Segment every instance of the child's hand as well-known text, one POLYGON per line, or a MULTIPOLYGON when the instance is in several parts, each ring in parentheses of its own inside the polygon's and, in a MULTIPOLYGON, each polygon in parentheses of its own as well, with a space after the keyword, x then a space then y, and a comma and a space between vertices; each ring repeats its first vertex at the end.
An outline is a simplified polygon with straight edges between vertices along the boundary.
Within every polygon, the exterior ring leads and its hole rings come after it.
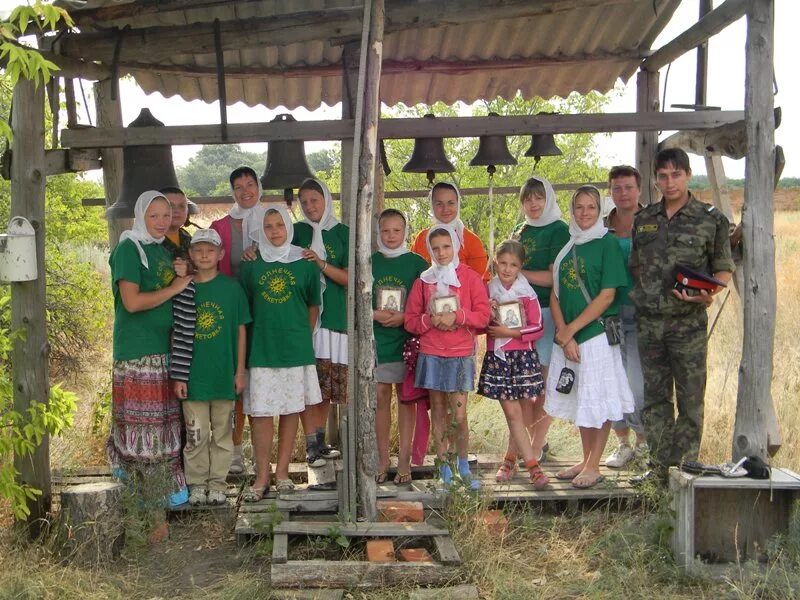
POLYGON ((177 276, 180 277, 186 277, 189 273, 189 262, 182 258, 176 258, 173 262, 173 267, 177 276))
POLYGON ((241 257, 241 261, 247 262, 251 262, 256 260, 258 255, 255 246, 250 246, 245 249, 241 257))
POLYGON ((493 338, 516 338, 518 335, 518 330, 513 329, 506 327, 502 325, 489 325, 486 330, 488 335, 493 338))
POLYGON ((244 391, 246 383, 245 374, 236 372, 234 379, 235 394, 240 394, 244 391))
POLYGON ((443 331, 452 331, 456 329, 455 320, 455 313, 446 313, 442 314, 435 314, 431 316, 431 324, 436 328, 443 331))
POLYGON ((309 249, 303 249, 301 254, 303 258, 311 262, 311 261, 316 262, 319 267, 322 262, 319 256, 313 250, 309 249))
POLYGON ((374 312, 379 315, 376 319, 380 324, 386 327, 394 328, 403 326, 404 322, 404 313, 399 311, 389 310, 380 310, 374 312))
POLYGON ((174 293, 176 295, 182 292, 192 282, 193 278, 192 276, 176 276, 171 282, 169 287, 174 293))
POLYGON ((185 400, 187 397, 187 386, 186 382, 180 381, 173 381, 173 390, 175 395, 177 399, 181 400, 185 400))

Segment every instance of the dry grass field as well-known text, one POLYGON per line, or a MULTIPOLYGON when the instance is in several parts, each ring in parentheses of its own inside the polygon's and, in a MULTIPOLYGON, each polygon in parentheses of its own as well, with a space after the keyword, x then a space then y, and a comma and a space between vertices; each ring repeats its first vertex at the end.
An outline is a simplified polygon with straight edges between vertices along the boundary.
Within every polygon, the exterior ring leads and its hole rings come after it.
MULTIPOLYGON (((702 571, 688 578, 675 567, 667 546, 670 517, 665 496, 648 495, 638 507, 622 513, 602 508, 574 515, 520 508, 510 513, 511 529, 503 539, 489 535, 472 517, 487 500, 458 494, 444 514, 465 563, 461 578, 478 586, 483 599, 586 598, 598 599, 647 598, 787 599, 800 597, 800 523, 794 525, 788 535, 771 546, 769 566, 742 566, 722 580, 702 571)), ((229 519, 206 514, 173 520, 172 540, 157 547, 138 546, 127 549, 122 560, 106 568, 84 569, 59 563, 48 549, 18 546, 10 528, 0 528, 0 599, 78 598, 82 600, 113 598, 138 599, 184 597, 231 599, 269 598, 269 557, 258 544, 240 552, 233 543, 229 519)), ((800 261, 800 212, 780 212, 776 218, 777 269, 779 293, 772 391, 783 433, 783 448, 774 463, 800 471, 800 272, 793 269, 800 261)), ((730 456, 741 345, 740 304, 734 292, 725 305, 710 343, 705 432, 701 457, 708 462, 721 462, 730 456)), ((108 365, 100 365, 79 386, 82 397, 75 430, 53 443, 53 464, 66 467, 103 462, 102 439, 92 436, 94 404, 107 393, 108 365)), ((502 452, 506 441, 506 427, 497 403, 476 397, 469 399, 473 450, 484 452, 502 452)), ((578 434, 569 425, 555 423, 550 441, 558 457, 579 456, 578 434)), ((405 598, 407 589, 371 593, 353 592, 346 598, 405 598)), ((713 320, 718 306, 709 313, 713 320)))

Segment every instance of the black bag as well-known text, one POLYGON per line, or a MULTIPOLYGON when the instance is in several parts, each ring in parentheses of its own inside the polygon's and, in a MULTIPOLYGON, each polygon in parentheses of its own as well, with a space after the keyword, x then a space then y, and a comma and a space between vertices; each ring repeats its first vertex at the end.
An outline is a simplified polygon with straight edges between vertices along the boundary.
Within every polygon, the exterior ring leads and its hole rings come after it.
MULTIPOLYGON (((620 345, 623 339, 623 331, 621 317, 614 315, 611 316, 598 318, 597 321, 604 329, 609 345, 620 345)), ((592 299, 588 292, 580 275, 575 245, 573 245, 571 253, 573 265, 578 283, 587 305, 591 303, 592 299)))

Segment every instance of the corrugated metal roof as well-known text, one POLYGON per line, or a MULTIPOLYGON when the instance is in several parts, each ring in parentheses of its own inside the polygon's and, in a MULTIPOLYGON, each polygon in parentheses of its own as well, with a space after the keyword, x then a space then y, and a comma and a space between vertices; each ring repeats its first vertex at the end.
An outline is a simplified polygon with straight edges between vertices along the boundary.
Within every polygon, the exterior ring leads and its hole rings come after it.
MULTIPOLYGON (((409 29, 385 35, 383 55, 385 65, 394 64, 394 69, 385 68, 381 81, 381 99, 386 105, 465 101, 496 97, 511 98, 520 90, 525 98, 565 96, 572 92, 609 91, 620 77, 625 81, 637 70, 641 57, 668 21, 681 0, 640 0, 617 3, 579 8, 531 18, 491 20, 491 11, 485 21, 471 24, 409 29), (425 69, 399 71, 396 61, 411 61, 417 65, 429 61, 496 61, 491 68, 454 73, 432 72, 425 69), (522 59, 538 59, 567 61, 560 65, 533 66, 522 59), (588 56, 603 56, 602 60, 582 60, 588 56)), ((230 105, 239 101, 252 105, 317 108, 321 103, 333 105, 341 101, 342 91, 340 68, 343 47, 326 39, 300 44, 252 48, 224 52, 227 100, 230 105), (279 69, 296 68, 292 75, 246 73, 246 69, 279 69), (301 76, 297 67, 331 67, 326 71, 301 76)), ((312 0, 231 1, 223 5, 204 6, 201 0, 195 8, 166 12, 149 12, 94 24, 98 30, 114 26, 136 28, 194 23, 292 13, 300 11, 352 6, 354 1, 312 0)), ((186 54, 174 56, 159 64, 174 70, 175 66, 206 67, 206 72, 192 74, 126 68, 145 92, 215 102, 218 98, 214 54, 186 54)), ((72 14, 102 6, 111 8, 130 3, 108 0, 88 0, 72 14)))

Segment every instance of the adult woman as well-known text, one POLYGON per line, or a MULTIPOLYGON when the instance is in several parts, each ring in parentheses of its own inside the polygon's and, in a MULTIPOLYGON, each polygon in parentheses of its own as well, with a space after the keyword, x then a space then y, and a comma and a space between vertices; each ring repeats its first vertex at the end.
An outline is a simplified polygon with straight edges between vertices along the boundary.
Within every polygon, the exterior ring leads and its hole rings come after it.
MULTIPOLYGON (((229 177, 234 203, 226 216, 211 223, 210 228, 218 232, 222 241, 224 252, 219 264, 219 271, 227 276, 238 277, 242 254, 251 244, 246 225, 248 217, 261 198, 262 194, 261 186, 255 171, 249 167, 243 166, 232 171, 229 177)), ((235 404, 235 422, 233 434, 234 449, 230 472, 234 474, 242 473, 244 469, 242 453, 242 445, 244 429, 244 415, 241 397, 235 404)))
MULTIPOLYGON (((479 237, 465 226, 460 217, 461 197, 457 187, 451 183, 439 182, 432 188, 428 198, 432 208, 434 225, 440 225, 449 224, 457 233, 461 247, 458 257, 460 262, 472 268, 486 283, 489 279, 488 264, 488 255, 479 237)), ((427 236, 429 227, 419 232, 415 240, 411 250, 420 255, 430 264, 431 258, 427 248, 427 236)))
MULTIPOLYGON (((161 192, 147 191, 138 197, 134 210, 134 223, 132 229, 123 233, 109 260, 111 268, 115 310, 113 341, 112 423, 107 450, 114 475, 122 479, 132 476, 144 479, 143 492, 164 489, 154 481, 155 475, 168 475, 172 504, 184 503, 188 497, 180 461, 181 443, 180 407, 169 386, 168 358, 172 317, 172 298, 183 290, 191 281, 191 277, 176 276, 172 257, 162 244, 172 217, 170 203, 161 192)), ((160 539, 166 535, 166 521, 153 534, 160 539)))
POLYGON ((550 416, 571 420, 579 427, 583 449, 583 461, 558 473, 557 478, 571 481, 574 488, 590 488, 603 480, 598 465, 610 431, 611 421, 619 420, 634 407, 633 397, 626 378, 619 345, 607 335, 604 326, 608 318, 618 315, 619 300, 616 289, 627 287, 628 279, 621 249, 613 235, 609 234, 601 219, 601 196, 594 186, 580 186, 573 195, 571 205, 570 240, 559 253, 554 263, 550 306, 556 329, 556 345, 553 350, 547 382, 546 411, 550 416))

